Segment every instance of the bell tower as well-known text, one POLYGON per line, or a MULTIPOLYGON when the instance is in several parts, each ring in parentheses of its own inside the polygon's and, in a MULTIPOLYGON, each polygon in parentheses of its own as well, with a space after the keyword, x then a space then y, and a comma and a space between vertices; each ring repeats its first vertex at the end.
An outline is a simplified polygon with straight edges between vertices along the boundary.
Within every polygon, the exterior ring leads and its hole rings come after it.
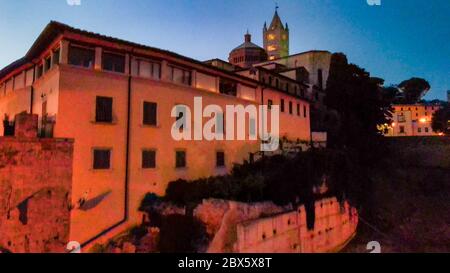
POLYGON ((266 23, 264 23, 263 32, 264 49, 265 49, 268 55, 269 60, 285 57, 289 55, 289 31, 288 24, 283 25, 283 24, 278 14, 278 6, 277 6, 271 23, 268 29, 266 23))

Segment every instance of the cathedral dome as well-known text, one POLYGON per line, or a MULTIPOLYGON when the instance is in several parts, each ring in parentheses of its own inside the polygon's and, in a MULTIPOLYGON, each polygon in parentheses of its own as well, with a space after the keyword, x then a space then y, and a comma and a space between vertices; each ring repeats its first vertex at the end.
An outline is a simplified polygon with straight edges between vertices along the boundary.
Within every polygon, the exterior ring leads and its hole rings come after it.
POLYGON ((251 35, 247 32, 244 43, 233 49, 230 53, 229 58, 229 62, 235 65, 246 68, 251 67, 253 64, 263 62, 267 60, 267 55, 265 50, 261 47, 251 42, 251 35))

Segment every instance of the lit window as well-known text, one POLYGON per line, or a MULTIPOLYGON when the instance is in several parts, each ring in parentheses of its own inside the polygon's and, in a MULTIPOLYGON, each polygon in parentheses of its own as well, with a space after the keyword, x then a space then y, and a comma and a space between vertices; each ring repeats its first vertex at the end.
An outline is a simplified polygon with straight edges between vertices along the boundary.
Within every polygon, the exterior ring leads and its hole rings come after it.
POLYGON ((275 47, 277 46, 271 45, 269 46, 268 47, 268 51, 274 51, 278 48, 275 47))
POLYGON ((267 37, 268 40, 271 41, 275 40, 276 36, 273 34, 268 34, 267 37))

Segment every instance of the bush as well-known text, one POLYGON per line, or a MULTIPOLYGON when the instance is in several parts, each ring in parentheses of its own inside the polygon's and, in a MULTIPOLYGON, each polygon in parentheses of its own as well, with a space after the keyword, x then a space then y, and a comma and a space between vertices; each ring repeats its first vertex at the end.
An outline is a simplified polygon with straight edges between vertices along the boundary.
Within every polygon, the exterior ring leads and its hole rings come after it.
MULTIPOLYGON (((359 176, 361 170, 348 153, 344 151, 330 150, 312 150, 304 153, 299 153, 294 157, 278 156, 266 157, 252 164, 246 163, 234 167, 230 175, 200 179, 192 181, 179 180, 169 183, 164 200, 183 206, 193 206, 199 203, 204 199, 213 198, 247 202, 272 201, 278 205, 283 205, 305 203, 313 201, 315 197, 312 191, 313 187, 323 184, 324 178, 330 190, 330 195, 334 195, 341 199, 348 193, 360 194, 361 190, 358 186, 359 181, 366 181, 359 176)), ((365 199, 359 197, 354 200, 365 199)))

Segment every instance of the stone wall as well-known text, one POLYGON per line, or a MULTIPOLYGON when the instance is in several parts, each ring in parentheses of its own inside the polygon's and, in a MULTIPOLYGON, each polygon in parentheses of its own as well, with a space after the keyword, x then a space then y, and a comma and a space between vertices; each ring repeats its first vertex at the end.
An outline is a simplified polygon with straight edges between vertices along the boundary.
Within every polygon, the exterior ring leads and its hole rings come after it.
POLYGON ((213 253, 312 253, 334 252, 338 251, 350 241, 355 234, 358 221, 358 215, 356 209, 352 208, 345 202, 343 206, 334 198, 318 200, 315 204, 315 223, 313 231, 307 229, 305 206, 301 206, 296 212, 288 207, 279 207, 270 202, 262 203, 242 203, 230 201, 210 199, 205 201, 195 209, 194 216, 201 220, 206 225, 207 231, 213 238, 206 252, 213 253))
POLYGON ((28 138, 20 137, 0 137, 0 249, 5 249, 12 252, 26 253, 63 252, 68 241, 70 222, 70 204, 72 173, 73 142, 69 140, 28 138))
POLYGON ((317 253, 336 252, 343 248, 355 235, 358 222, 358 215, 356 209, 352 208, 346 202, 342 208, 336 198, 329 198, 315 202, 315 223, 313 231, 307 229, 305 206, 302 206, 296 211, 285 213, 262 219, 248 221, 238 224, 237 231, 236 252, 244 253, 317 253))

